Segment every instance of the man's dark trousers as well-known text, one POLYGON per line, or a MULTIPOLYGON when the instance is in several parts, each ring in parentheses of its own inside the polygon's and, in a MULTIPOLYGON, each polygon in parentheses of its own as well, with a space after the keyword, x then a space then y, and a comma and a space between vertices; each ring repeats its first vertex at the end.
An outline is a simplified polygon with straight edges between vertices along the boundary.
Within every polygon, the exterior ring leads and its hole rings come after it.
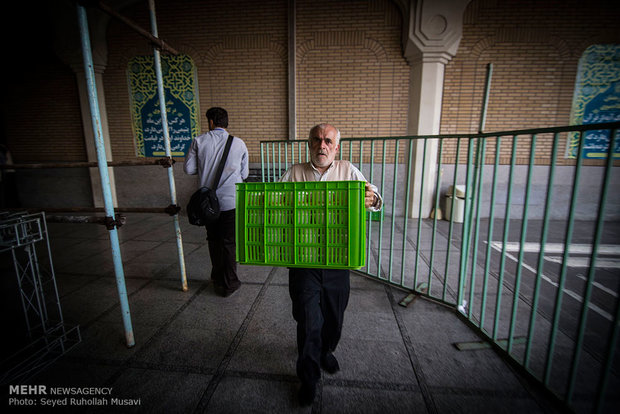
POLYGON ((237 276, 237 266, 235 254, 235 209, 226 211, 222 211, 219 218, 216 222, 206 225, 208 245, 212 264, 212 269, 211 278, 217 288, 223 291, 222 293, 227 294, 234 292, 241 284, 237 276))
POLYGON ((289 291, 293 307, 292 312, 297 324, 297 341, 298 349, 297 374, 302 382, 311 385, 316 383, 320 377, 320 369, 321 357, 335 350, 340 338, 344 319, 344 313, 348 303, 350 290, 350 279, 348 270, 336 269, 318 269, 290 268, 289 273, 289 291))

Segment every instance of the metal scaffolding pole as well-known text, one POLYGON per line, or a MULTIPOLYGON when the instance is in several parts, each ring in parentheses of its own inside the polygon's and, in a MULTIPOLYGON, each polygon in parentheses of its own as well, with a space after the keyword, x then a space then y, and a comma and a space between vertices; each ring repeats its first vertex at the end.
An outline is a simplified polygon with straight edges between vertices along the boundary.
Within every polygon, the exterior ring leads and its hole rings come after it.
MULTIPOLYGON (((77 9, 83 57, 93 129, 95 139, 97 158, 102 185, 105 211, 107 216, 114 220, 114 211, 109 174, 108 175, 107 161, 103 139, 103 135, 95 81, 94 66, 88 28, 86 9, 78 3, 77 9)), ((118 235, 116 226, 111 226, 109 233, 114 264, 116 279, 120 302, 127 346, 132 348, 135 343, 128 301, 118 235)))
MULTIPOLYGON (((160 106, 162 128, 164 136, 165 151, 166 157, 171 158, 171 152, 169 132, 166 107, 165 94, 163 84, 163 79, 161 67, 161 59, 159 50, 154 46, 154 64, 155 68, 160 106)), ((178 213, 173 216, 176 238, 183 291, 188 290, 181 232, 178 213)), ((152 34, 155 38, 158 38, 157 24, 156 21, 154 0, 149 0, 149 11, 152 34)), ((176 191, 174 177, 174 172, 172 168, 168 168, 169 187, 172 205, 177 205, 176 191)))
POLYGON ((143 29, 141 27, 131 20, 117 12, 109 6, 103 1, 97 1, 99 2, 94 2, 100 9, 108 14, 113 17, 124 23, 145 38, 151 41, 155 45, 163 50, 175 55, 180 54, 175 49, 163 41, 163 40, 143 29))

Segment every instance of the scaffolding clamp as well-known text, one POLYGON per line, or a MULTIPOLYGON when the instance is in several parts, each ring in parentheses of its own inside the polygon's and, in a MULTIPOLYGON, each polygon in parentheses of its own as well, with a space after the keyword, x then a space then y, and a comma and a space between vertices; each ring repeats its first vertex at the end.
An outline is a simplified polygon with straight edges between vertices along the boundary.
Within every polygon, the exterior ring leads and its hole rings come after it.
POLYGON ((172 204, 170 205, 164 209, 164 212, 171 216, 177 215, 179 211, 180 213, 181 207, 178 206, 174 204, 172 204))
POLYGON ((171 157, 165 157, 167 158, 162 158, 158 160, 158 163, 164 167, 165 168, 170 168, 176 161, 171 157))
POLYGON ((126 217, 122 215, 118 215, 118 216, 117 220, 110 216, 105 216, 102 224, 104 224, 108 230, 113 230, 115 226, 116 227, 120 228, 123 224, 124 225, 126 221, 126 217))

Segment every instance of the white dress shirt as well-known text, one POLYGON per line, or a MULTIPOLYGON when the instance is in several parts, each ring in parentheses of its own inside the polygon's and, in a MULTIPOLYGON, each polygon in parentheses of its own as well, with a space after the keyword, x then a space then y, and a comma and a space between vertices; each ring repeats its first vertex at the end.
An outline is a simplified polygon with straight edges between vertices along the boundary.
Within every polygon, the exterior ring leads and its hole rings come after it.
MULTIPOLYGON (((192 175, 198 174, 201 187, 213 188, 215 177, 229 134, 224 128, 216 128, 197 137, 191 143, 184 165, 184 173, 192 175)), ((235 137, 232 142, 230 150, 216 192, 219 200, 221 211, 231 210, 235 208, 236 183, 240 183, 249 176, 248 150, 242 139, 235 137)))

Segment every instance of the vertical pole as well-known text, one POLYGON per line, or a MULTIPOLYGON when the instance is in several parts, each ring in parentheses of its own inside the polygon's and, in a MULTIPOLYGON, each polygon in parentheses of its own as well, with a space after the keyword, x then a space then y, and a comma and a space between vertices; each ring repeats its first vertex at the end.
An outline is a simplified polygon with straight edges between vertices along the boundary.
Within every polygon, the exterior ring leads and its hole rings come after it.
POLYGON ((540 242, 540 249, 537 264, 537 271, 535 279, 535 285, 532 298, 532 304, 525 351, 523 366, 528 369, 531 350, 534 337, 536 317, 538 313, 538 306, 544 263, 545 249, 547 238, 551 213, 552 200, 555 176, 555 170, 557 161, 559 133, 554 134, 550 160, 549 173, 547 186, 547 190, 540 242))
POLYGON ((514 333, 517 317, 520 289, 521 284, 525 245, 527 238, 527 230, 529 206, 529 202, 531 191, 531 185, 533 176, 533 172, 535 164, 535 155, 537 134, 531 134, 530 154, 528 166, 523 212, 521 226, 521 231, 520 248, 518 256, 518 263, 515 277, 513 299, 511 315, 509 322, 509 329, 506 352, 511 353, 514 340, 514 333))
POLYGON ((436 180, 435 197, 434 211, 433 220, 433 229, 431 239, 431 248, 429 268, 429 278, 427 291, 430 296, 431 293, 431 286, 434 262, 435 252, 435 246, 437 227, 437 218, 439 210, 440 191, 442 175, 442 161, 443 143, 443 139, 439 139, 439 144, 437 160, 437 176, 436 180))
MULTIPOLYGON (((370 257, 372 241, 372 213, 368 216, 367 231, 367 271, 369 274, 371 273, 370 268, 370 257)), ((372 140, 371 143, 369 166, 370 170, 369 177, 368 181, 372 183, 374 179, 374 168, 375 146, 375 140, 372 140)), ((377 278, 380 272, 377 270, 377 278)))
POLYGON ((265 159, 264 155, 265 147, 266 147, 262 141, 260 144, 261 152, 260 150, 261 158, 261 181, 264 182, 265 182, 265 159))
MULTIPOLYGON (((552 365, 555 353, 555 347, 561 312, 561 308, 564 291, 564 286, 566 281, 567 267, 571 241, 573 235, 574 219, 577 201, 578 192, 580 181, 583 154, 583 150, 585 139, 585 132, 581 131, 579 137, 579 143, 572 188, 567 226, 565 233, 564 246, 564 250, 562 258, 562 264, 557 285, 557 293, 555 301, 551 330, 549 340, 547 347, 547 357, 543 380, 544 385, 548 386, 551 379, 552 369, 552 365)), ((568 400, 567 396, 563 397, 568 400)))
POLYGON ((474 201, 474 196, 472 193, 472 207, 470 211, 469 226, 471 233, 472 219, 473 213, 475 207, 475 225, 473 231, 473 243, 471 267, 471 284, 468 311, 468 317, 473 320, 473 311, 475 287, 477 262, 478 256, 479 233, 480 223, 480 206, 483 187, 486 144, 486 137, 478 138, 477 171, 473 179, 478 181, 474 183, 474 187, 477 187, 474 192, 476 199, 475 206, 473 205, 474 201))
POLYGON ((596 404, 595 402, 594 412, 598 414, 603 413, 604 398, 606 394, 608 384, 612 371, 620 330, 620 300, 616 300, 615 316, 608 334, 607 347, 602 371, 598 382, 596 404))
MULTIPOLYGON (((165 96, 161 66, 160 52, 154 47, 154 60, 160 106, 162 128, 164 136, 164 141, 166 157, 171 158, 170 141, 166 107, 165 96)), ((181 232, 179 221, 179 214, 173 215, 175 231, 182 285, 182 291, 188 290, 181 232)), ((169 188, 172 204, 177 206, 176 191, 174 177, 174 172, 172 166, 168 169, 169 188)), ((151 26, 153 36, 158 37, 158 33, 155 15, 155 9, 154 0, 149 0, 149 10, 151 26)))
MULTIPOLYGON (((381 260, 382 256, 383 222, 383 215, 380 215, 379 226, 378 249, 377 272, 378 278, 381 279, 381 260)), ((381 184, 379 188, 383 191, 385 187, 385 177, 386 155, 386 140, 383 140, 382 151, 381 181, 381 184)), ((391 201, 394 202, 394 200, 391 201)))
MULTIPOLYGON (((471 221, 467 218, 471 216, 469 212, 470 208, 473 208, 471 200, 473 196, 470 196, 470 192, 473 188, 472 170, 473 156, 473 139, 468 139, 468 148, 466 169, 465 190, 464 209, 461 244, 461 252, 459 268, 459 278, 457 300, 457 309, 464 314, 466 313, 465 308, 467 304, 464 298, 464 291, 467 286, 467 273, 470 237, 471 237, 469 225, 471 221)), ((453 197, 456 197, 456 187, 453 192, 453 197)))
MULTIPOLYGON (((450 202, 451 210, 450 218, 446 217, 449 221, 449 229, 447 241, 446 254, 446 262, 444 274, 444 286, 442 296, 442 300, 445 301, 447 294, 448 281, 450 257, 450 252, 452 244, 453 227, 454 221, 453 219, 454 215, 454 210, 456 194, 456 186, 458 175, 458 169, 460 152, 461 138, 457 138, 456 152, 455 156, 453 180, 452 183, 453 189, 453 193, 452 197, 450 201, 446 201, 446 203, 450 202)), ((457 299, 457 304, 459 303, 457 299)), ((446 208, 447 211, 447 205, 446 208)))
MULTIPOLYGON (((426 161, 428 138, 425 136, 423 145, 422 168, 421 173, 420 186, 419 205, 417 221, 416 249, 414 265, 414 283, 413 288, 415 289, 417 285, 418 267, 420 252, 421 238, 422 211, 424 199, 424 190, 426 166, 426 161)), ((429 271, 429 278, 428 283, 429 291, 430 293, 430 287, 431 275, 429 271)))
POLYGON ((285 142, 284 145, 284 169, 285 171, 289 168, 288 161, 289 146, 291 147, 292 149, 292 144, 290 146, 289 144, 289 142, 285 142))
POLYGON ((28 314, 28 308, 29 310, 28 302, 25 295, 24 286, 22 282, 25 279, 23 269, 20 265, 20 260, 17 255, 16 249, 11 249, 15 273, 17 277, 17 281, 20 294, 20 300, 25 319, 27 331, 28 336, 32 338, 32 330, 33 328, 30 323, 30 318, 28 314))
MULTIPOLYGON (((480 194, 483 176, 482 171, 484 164, 484 146, 486 142, 484 137, 477 138, 476 163, 473 176, 473 183, 470 179, 470 170, 471 158, 468 151, 468 159, 466 179, 465 207, 464 211, 462 244, 461 267, 459 281, 459 300, 458 302, 459 310, 464 313, 467 302, 463 297, 463 291, 467 286, 467 280, 468 258, 470 250, 472 223, 474 208, 476 208, 476 225, 474 233, 472 261, 468 316, 471 320, 473 313, 473 303, 475 284, 475 277, 477 257, 480 194), (474 207, 474 197, 478 191, 477 198, 477 203, 474 207), (482 155, 480 149, 481 139, 483 143, 482 155), (478 185, 478 189, 472 188, 478 185), (470 190, 472 195, 470 200, 470 190)), ((486 116, 492 71, 492 64, 488 64, 487 69, 485 85, 485 90, 478 133, 482 134, 486 121, 486 116)), ((454 190, 453 199, 457 196, 454 190)), ((471 139, 468 148, 471 149, 471 139)))
MULTIPOLYGON (((407 167, 407 177, 405 186, 406 190, 405 199, 405 205, 403 229, 403 239, 401 263, 402 263, 401 270, 401 286, 404 286, 406 263, 405 257, 406 253, 407 236, 409 212, 409 203, 407 202, 410 198, 411 182, 412 173, 411 175, 413 155, 413 141, 410 137, 408 140, 407 167)), ((416 288, 415 283, 411 286, 414 290, 416 288)), ((430 294, 430 289, 427 290, 430 294)))
POLYGON ((487 291, 489 275, 491 251, 492 245, 495 214, 495 202, 496 194, 498 169, 501 145, 501 137, 496 137, 495 156, 491 193, 488 231, 488 236, 486 254, 481 304, 480 321, 480 330, 484 332, 484 327, 486 307, 487 291))
POLYGON ((35 309, 39 316, 43 333, 47 334, 49 318, 47 308, 45 301, 45 296, 43 282, 39 265, 38 256, 34 242, 25 247, 25 250, 28 254, 29 258, 28 262, 29 266, 29 271, 33 285, 34 296, 36 299, 36 307, 32 303, 33 308, 35 309))
MULTIPOLYGON (((394 241, 395 235, 396 199, 397 191, 398 169, 399 147, 399 141, 398 138, 395 142, 394 164, 392 196, 392 214, 391 221, 390 244, 389 258, 388 275, 389 281, 392 282, 393 280, 392 270, 393 262, 394 241)), ((402 265, 404 266, 404 262, 402 265)), ((402 279, 401 284, 402 286, 402 279)))
POLYGON ((49 265, 49 272, 51 276, 51 282, 53 290, 55 297, 55 302, 58 321, 62 327, 63 333, 65 332, 64 321, 58 293, 58 289, 55 274, 52 256, 51 253, 51 249, 45 216, 45 212, 41 212, 41 219, 39 223, 42 232, 45 236, 45 240, 47 249, 47 258, 49 265))
POLYGON ((479 124, 479 133, 483 133, 485 127, 487 110, 488 106, 488 102, 490 91, 491 80, 493 67, 492 62, 487 65, 486 81, 485 84, 485 92, 484 96, 481 116, 479 124))
MULTIPOLYGON (((476 157, 477 162, 474 176, 474 180, 478 180, 476 211, 476 225, 474 233, 471 279, 471 283, 469 301, 469 310, 468 315, 471 320, 473 313, 473 302, 475 287, 475 277, 477 258, 478 235, 480 215, 480 195, 482 188, 483 172, 485 160, 484 155, 486 140, 484 137, 478 139, 478 145, 476 157), (482 138, 482 155, 480 152, 480 141, 482 138)), ((465 261, 464 271, 467 272, 467 257, 469 253, 469 248, 473 211, 474 211, 473 198, 476 192, 473 188, 471 204, 468 201, 469 188, 470 184, 468 180, 466 187, 465 210, 463 226, 464 234, 463 241, 467 233, 465 261), (469 221, 467 216, 468 209, 469 210, 469 221), (471 210, 467 207, 471 206, 471 210)), ((492 65, 490 62, 487 67, 484 96, 478 133, 482 134, 485 127, 492 72, 492 65)), ((466 304, 461 302, 460 304, 463 308, 466 304)), ((481 320, 481 326, 483 321, 481 320)))
POLYGON ((272 141, 271 144, 271 153, 272 161, 273 167, 272 171, 273 173, 273 181, 276 182, 278 178, 276 177, 280 175, 276 173, 276 151, 275 142, 272 141))
POLYGON ((295 146, 296 146, 295 142, 292 142, 290 146, 291 146, 291 167, 294 163, 295 165, 295 146))
MULTIPOLYGON (((348 143, 349 147, 349 156, 348 160, 352 163, 353 163, 353 141, 349 141, 348 143)), ((342 156, 342 153, 341 154, 342 156)))
POLYGON ((570 379, 567 394, 567 400, 570 404, 572 400, 578 373, 578 367, 586 329, 588 314, 596 270, 596 262, 604 226, 605 209, 607 202, 607 198, 609 191, 609 184, 612 179, 612 170, 614 163, 615 133, 610 129, 610 139, 607 158, 598 207, 598 213, 590 260, 590 264, 588 269, 586 287, 583 297, 582 309, 580 314, 579 325, 577 340, 575 344, 573 358, 570 370, 570 379))
POLYGON ((305 162, 310 162, 310 155, 309 151, 310 151, 309 145, 309 141, 306 141, 305 150, 306 157, 305 158, 305 162))
POLYGON ((502 249, 500 258, 499 275, 497 285, 497 289, 494 321, 492 335, 492 339, 496 342, 498 333, 500 318, 502 291, 504 280, 504 276, 507 248, 511 209, 512 189, 516 157, 517 137, 516 135, 512 137, 511 160, 507 185, 507 190, 503 228, 502 249))
POLYGON ((359 168, 363 175, 363 140, 360 140, 359 143, 360 143, 359 154, 359 168))
POLYGON ((278 175, 276 181, 281 177, 282 165, 282 149, 281 147, 282 143, 280 142, 278 142, 278 171, 277 169, 278 175))
POLYGON ((270 180, 270 171, 271 167, 270 152, 270 147, 271 143, 265 143, 265 148, 266 148, 265 152, 266 156, 266 160, 265 169, 267 172, 266 178, 265 179, 265 174, 263 172, 263 182, 269 182, 270 180))
MULTIPOLYGON (((104 198, 104 205, 106 216, 114 219, 114 210, 106 157, 97 96, 91 46, 89 36, 86 9, 78 3, 77 8, 84 64, 93 129, 95 139, 98 165, 104 198)), ((126 289, 118 235, 116 227, 112 226, 109 232, 117 285, 125 332, 127 347, 133 347, 135 343, 127 295, 126 289)))

